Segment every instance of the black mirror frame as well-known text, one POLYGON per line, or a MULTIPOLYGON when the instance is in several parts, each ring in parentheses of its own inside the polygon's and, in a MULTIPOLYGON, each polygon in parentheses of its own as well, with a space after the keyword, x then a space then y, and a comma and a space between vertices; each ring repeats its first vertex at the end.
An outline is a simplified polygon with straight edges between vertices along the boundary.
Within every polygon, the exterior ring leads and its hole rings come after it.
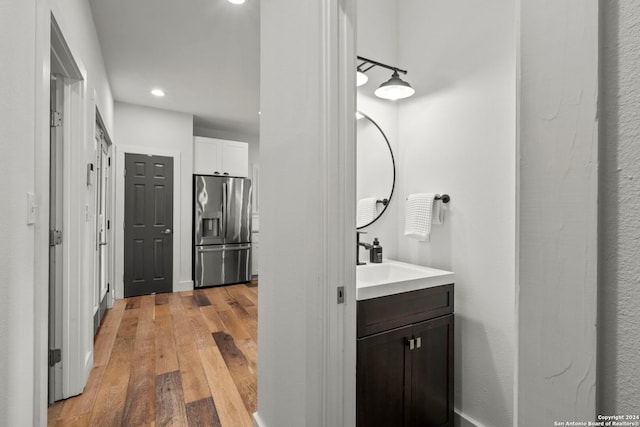
POLYGON ((362 226, 355 228, 359 230, 363 229, 375 223, 384 213, 387 209, 392 200, 395 188, 396 176, 396 169, 395 160, 392 148, 386 135, 380 127, 372 118, 365 114, 357 110, 357 114, 361 114, 365 118, 375 125, 380 132, 384 138, 387 144, 391 158, 392 163, 393 177, 392 188, 387 200, 387 202, 383 204, 383 208, 381 212, 370 222, 362 226))

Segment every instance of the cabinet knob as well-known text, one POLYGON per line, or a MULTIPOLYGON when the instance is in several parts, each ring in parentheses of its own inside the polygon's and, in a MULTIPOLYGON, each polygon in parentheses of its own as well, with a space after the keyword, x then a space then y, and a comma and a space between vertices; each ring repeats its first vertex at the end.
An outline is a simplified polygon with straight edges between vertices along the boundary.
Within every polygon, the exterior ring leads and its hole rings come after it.
POLYGON ((419 338, 416 338, 416 348, 421 348, 421 337, 417 337, 419 338))
POLYGON ((226 172, 222 175, 228 176, 229 174, 230 173, 226 172))
POLYGON ((215 170, 214 175, 218 175, 221 173, 217 171, 216 172, 215 170))
POLYGON ((416 349, 415 348, 415 340, 413 338, 408 340, 409 345, 409 349, 412 350, 416 349))

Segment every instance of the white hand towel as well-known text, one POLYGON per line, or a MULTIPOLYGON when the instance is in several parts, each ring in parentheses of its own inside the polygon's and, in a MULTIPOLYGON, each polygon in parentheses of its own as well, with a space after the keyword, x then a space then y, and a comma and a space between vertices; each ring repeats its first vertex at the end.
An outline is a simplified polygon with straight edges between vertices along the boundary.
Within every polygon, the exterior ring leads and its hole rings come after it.
MULTIPOLYGON (((444 204, 442 200, 438 200, 434 199, 433 204, 432 220, 432 224, 443 224, 444 220, 444 204)), ((435 197, 439 197, 441 196, 437 193, 435 197)))
POLYGON ((357 227, 361 227, 370 223, 376 218, 377 214, 377 198, 365 198, 358 201, 357 212, 357 227))
POLYGON ((405 217, 405 236, 423 241, 429 241, 432 222, 433 206, 436 193, 420 193, 418 194, 410 194, 407 199, 405 217))

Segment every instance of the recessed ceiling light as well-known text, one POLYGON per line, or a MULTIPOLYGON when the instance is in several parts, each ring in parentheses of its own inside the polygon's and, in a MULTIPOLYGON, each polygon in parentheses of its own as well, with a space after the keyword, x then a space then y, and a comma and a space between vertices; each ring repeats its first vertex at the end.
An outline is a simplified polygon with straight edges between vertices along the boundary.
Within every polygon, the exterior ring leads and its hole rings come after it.
POLYGON ((230 3, 240 5, 238 4, 242 4, 246 1, 244 0, 228 0, 230 3))
POLYGON ((159 89, 153 89, 152 91, 151 89, 151 94, 155 95, 153 96, 161 97, 165 96, 165 92, 159 89))

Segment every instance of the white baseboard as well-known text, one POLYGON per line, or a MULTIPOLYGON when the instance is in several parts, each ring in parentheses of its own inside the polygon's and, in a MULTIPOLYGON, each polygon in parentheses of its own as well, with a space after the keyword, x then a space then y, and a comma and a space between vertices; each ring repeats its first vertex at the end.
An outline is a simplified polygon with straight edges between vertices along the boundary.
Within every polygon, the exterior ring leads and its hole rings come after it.
POLYGON ((486 427, 481 423, 472 418, 456 409, 454 409, 454 427, 486 427))
POLYGON ((261 420, 257 412, 254 412, 252 415, 253 423, 253 427, 266 427, 266 426, 261 420))
POLYGON ((188 291, 193 290, 194 288, 193 284, 193 280, 189 280, 185 281, 180 281, 177 286, 174 287, 173 292, 188 291))

